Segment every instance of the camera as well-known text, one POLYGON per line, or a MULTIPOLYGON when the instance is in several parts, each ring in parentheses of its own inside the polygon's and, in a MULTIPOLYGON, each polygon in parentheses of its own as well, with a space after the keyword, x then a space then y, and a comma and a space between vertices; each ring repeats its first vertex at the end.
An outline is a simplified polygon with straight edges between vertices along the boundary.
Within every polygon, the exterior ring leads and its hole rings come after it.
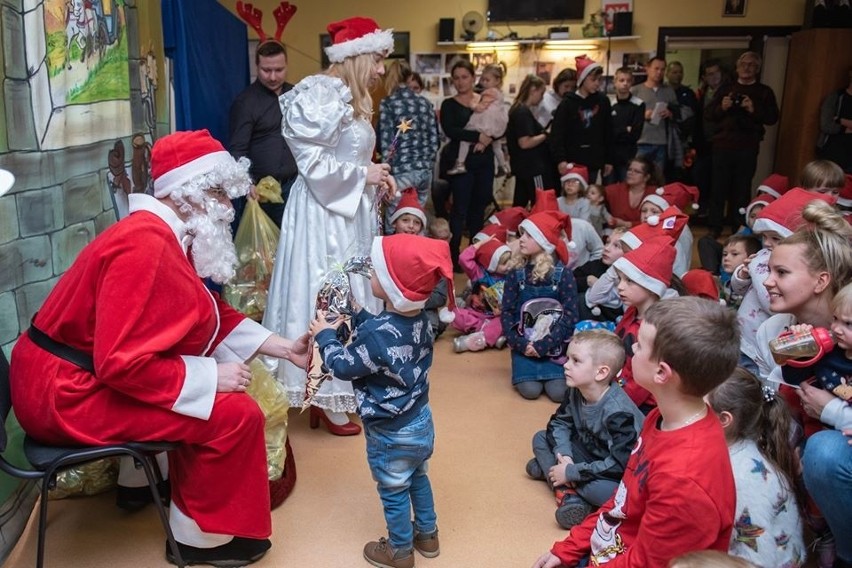
POLYGON ((739 93, 731 93, 730 97, 733 106, 737 106, 737 107, 741 106, 745 97, 743 94, 739 93))

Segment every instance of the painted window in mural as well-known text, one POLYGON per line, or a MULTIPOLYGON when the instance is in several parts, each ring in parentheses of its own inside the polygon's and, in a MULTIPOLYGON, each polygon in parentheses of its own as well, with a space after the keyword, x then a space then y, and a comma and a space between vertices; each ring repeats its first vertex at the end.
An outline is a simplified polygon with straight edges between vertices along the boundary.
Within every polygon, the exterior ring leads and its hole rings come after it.
POLYGON ((47 69, 50 96, 33 102, 37 105, 50 105, 50 109, 40 109, 51 116, 44 141, 45 148, 66 146, 127 135, 131 128, 129 107, 130 85, 124 0, 44 0, 44 24, 47 69))

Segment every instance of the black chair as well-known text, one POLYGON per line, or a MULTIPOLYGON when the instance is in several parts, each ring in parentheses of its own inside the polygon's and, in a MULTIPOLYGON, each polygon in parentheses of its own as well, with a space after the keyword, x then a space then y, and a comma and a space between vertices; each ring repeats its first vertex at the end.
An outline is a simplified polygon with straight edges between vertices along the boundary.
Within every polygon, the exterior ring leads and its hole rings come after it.
MULTIPOLYGON (((131 442, 119 445, 79 447, 61 447, 42 444, 26 436, 24 442, 24 454, 33 469, 22 469, 10 463, 0 456, 0 470, 16 478, 41 481, 38 534, 37 568, 42 568, 44 561, 44 546, 46 531, 48 496, 49 490, 55 487, 57 473, 74 466, 113 456, 129 456, 133 458, 136 466, 144 469, 153 498, 153 502, 157 509, 171 550, 179 566, 185 566, 176 542, 172 533, 157 484, 163 480, 155 458, 156 454, 178 448, 178 444, 163 442, 131 442)), ((0 419, 2 423, 0 430, 0 453, 5 451, 7 444, 7 436, 5 423, 12 406, 8 362, 4 354, 0 351, 0 419)))

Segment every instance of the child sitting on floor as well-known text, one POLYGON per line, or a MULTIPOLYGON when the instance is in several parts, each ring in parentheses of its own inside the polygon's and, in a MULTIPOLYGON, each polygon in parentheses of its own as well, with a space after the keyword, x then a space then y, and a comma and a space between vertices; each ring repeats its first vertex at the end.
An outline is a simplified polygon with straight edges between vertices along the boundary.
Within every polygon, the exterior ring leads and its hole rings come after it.
POLYGON ((561 361, 577 320, 577 293, 573 274, 566 266, 568 259, 568 249, 563 237, 571 218, 555 210, 532 214, 520 224, 519 251, 523 265, 508 273, 505 281, 501 315, 502 327, 512 351, 512 384, 525 399, 537 399, 544 391, 553 402, 561 402, 566 390, 561 361))
POLYGON ((555 492, 557 502, 556 519, 561 527, 568 529, 582 521, 592 509, 601 506, 617 488, 645 417, 614 380, 624 363, 625 355, 621 340, 610 331, 592 330, 575 333, 568 347, 568 356, 563 368, 568 391, 564 400, 548 422, 547 428, 536 433, 532 439, 533 458, 527 463, 526 472, 530 477, 548 482, 555 492))
POLYGON ((562 196, 557 199, 558 205, 560 211, 575 219, 579 218, 589 222, 590 218, 590 201, 584 196, 588 187, 588 171, 585 166, 578 164, 568 163, 566 173, 561 176, 560 180, 562 184, 562 196))
POLYGON ((636 381, 651 392, 660 404, 646 418, 617 489, 600 509, 572 528, 565 539, 556 543, 533 564, 533 568, 555 568, 559 566, 577 566, 586 559, 590 566, 611 565, 638 567, 663 567, 672 559, 690 551, 710 549, 727 552, 735 515, 736 493, 725 437, 718 418, 708 408, 702 397, 729 377, 736 365, 739 340, 734 314, 720 304, 694 297, 681 297, 660 301, 649 308, 639 330, 633 357, 636 381))

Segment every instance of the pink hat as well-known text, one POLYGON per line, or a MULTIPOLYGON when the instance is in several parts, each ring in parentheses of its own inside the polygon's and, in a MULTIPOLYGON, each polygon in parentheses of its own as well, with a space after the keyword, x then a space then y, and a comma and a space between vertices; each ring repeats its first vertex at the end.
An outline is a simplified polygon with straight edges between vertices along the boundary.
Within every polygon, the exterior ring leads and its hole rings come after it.
POLYGON ((378 53, 388 53, 393 50, 394 44, 392 30, 381 30, 376 22, 370 18, 358 17, 354 17, 330 24, 327 29, 333 43, 324 50, 330 62, 338 63, 347 58, 363 54, 378 53))
POLYGON ((575 58, 576 69, 578 74, 577 85, 579 87, 592 71, 596 69, 602 69, 601 65, 590 58, 585 54, 584 54, 575 58))
POLYGON ((667 209, 670 206, 675 206, 684 212, 688 212, 690 208, 698 208, 697 204, 699 197, 699 189, 695 186, 689 186, 683 183, 675 182, 656 189, 655 192, 647 195, 643 198, 641 203, 650 202, 663 210, 667 209))
POLYGON ((556 253, 558 257, 564 264, 568 264, 569 258, 568 247, 574 248, 574 243, 570 241, 572 233, 571 218, 560 211, 550 210, 532 214, 520 224, 519 228, 524 230, 546 252, 551 254, 556 253), (567 246, 563 237, 563 233, 567 238, 569 242, 567 246))
POLYGON ((842 207, 847 208, 852 208, 852 174, 845 174, 845 184, 841 191, 839 196, 837 200, 837 204, 842 207))
POLYGON ((661 298, 666 290, 670 287, 676 253, 673 240, 665 236, 658 236, 643 243, 639 248, 630 251, 620 258, 616 260, 613 266, 639 285, 661 298))
POLYGON ((718 286, 714 277, 710 272, 704 269, 697 268, 687 271, 681 278, 682 281, 690 296, 696 296, 717 302, 720 301, 719 290, 718 286))
POLYGON ((766 193, 777 199, 787 192, 789 188, 789 184, 788 177, 780 174, 773 173, 761 182, 756 191, 759 193, 766 193))
POLYGON ((402 196, 393 215, 390 218, 390 223, 393 223, 404 214, 410 214, 418 217, 421 221, 423 228, 427 227, 427 220, 426 215, 419 202, 417 195, 416 189, 412 188, 407 188, 402 192, 402 196))
POLYGON ((537 189, 535 191, 535 201, 530 211, 530 215, 548 211, 558 211, 559 209, 556 193, 553 189, 537 189))
POLYGON ((645 222, 632 228, 623 234, 620 240, 633 249, 637 249, 642 243, 659 236, 665 236, 675 242, 679 239, 681 234, 688 222, 689 217, 678 208, 670 205, 659 215, 652 215, 645 222))
POLYGON ((507 228, 501 225, 492 223, 483 227, 471 240, 476 242, 487 239, 493 236, 497 240, 504 243, 506 242, 508 234, 507 228))
POLYGON ((758 193, 745 208, 740 208, 739 213, 745 216, 746 220, 748 219, 753 208, 757 206, 763 206, 763 208, 777 199, 769 193, 758 193))
POLYGON ((755 233, 773 231, 785 238, 791 235, 803 222, 801 214, 806 205, 812 201, 821 200, 826 202, 833 206, 836 200, 828 195, 809 192, 801 188, 794 188, 789 190, 780 197, 759 212, 752 228, 755 233))
POLYGON ((371 249, 371 257, 375 275, 393 307, 401 311, 409 311, 423 308, 430 295, 443 277, 448 283, 448 298, 450 309, 455 309, 453 289, 453 271, 448 242, 417 235, 396 234, 390 236, 374 238, 371 249))
POLYGON ((526 218, 528 214, 526 209, 520 206, 516 206, 493 213, 488 219, 489 222, 503 226, 504 226, 509 234, 516 234, 519 224, 526 218))
POLYGON ((512 253, 506 244, 496 239, 491 239, 479 247, 476 251, 474 257, 477 263, 489 272, 494 272, 498 265, 502 256, 507 253, 512 253))
MULTIPOLYGON (((211 174, 216 170, 227 175, 226 171, 238 167, 237 162, 224 148, 220 142, 212 137, 208 130, 178 131, 160 138, 155 142, 151 151, 151 171, 154 187, 154 197, 165 198, 188 182, 200 176, 211 174)), ((250 178, 246 175, 244 184, 239 184, 240 180, 236 180, 236 185, 223 187, 232 198, 247 194, 250 187, 250 178)))
POLYGON ((583 189, 588 188, 588 170, 586 166, 570 163, 567 166, 568 170, 565 174, 561 176, 560 180, 563 184, 569 180, 574 179, 579 181, 583 189))

